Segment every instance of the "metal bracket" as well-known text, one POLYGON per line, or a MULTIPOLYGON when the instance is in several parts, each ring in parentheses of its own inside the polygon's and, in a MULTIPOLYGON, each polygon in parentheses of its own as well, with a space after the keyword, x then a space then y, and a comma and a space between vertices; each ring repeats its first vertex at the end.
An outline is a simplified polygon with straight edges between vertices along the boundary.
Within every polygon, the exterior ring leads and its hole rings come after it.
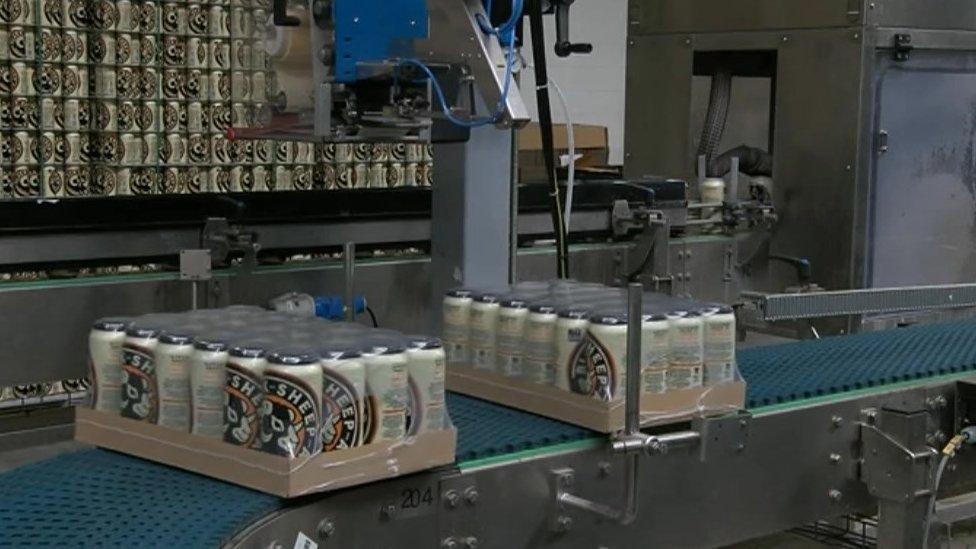
POLYGON ((749 432, 752 420, 752 415, 744 411, 725 416, 712 418, 698 418, 693 423, 693 430, 700 433, 699 457, 702 462, 717 458, 722 459, 742 455, 748 446, 749 432))
POLYGON ((883 500, 909 502, 917 498, 928 496, 931 492, 931 472, 934 461, 938 454, 934 449, 924 445, 927 416, 925 412, 904 413, 881 409, 876 420, 878 426, 864 423, 860 424, 862 453, 861 481, 866 484, 871 495, 883 500), (891 433, 882 429, 891 428, 891 433))
POLYGON ((912 36, 907 33, 898 33, 894 35, 893 54, 893 60, 900 62, 909 61, 911 53, 914 49, 912 42, 912 36))
POLYGON ((214 262, 220 264, 226 263, 233 252, 244 254, 242 265, 245 271, 251 270, 257 263, 257 256, 260 246, 257 241, 258 237, 256 233, 244 230, 240 227, 231 225, 226 218, 208 218, 203 230, 201 240, 202 248, 209 250, 214 262))
POLYGON ((657 290, 662 282, 671 283, 668 240, 670 235, 670 226, 665 214, 661 211, 644 208, 632 209, 626 200, 619 200, 614 202, 611 212, 611 226, 615 237, 620 238, 640 229, 641 233, 634 246, 626 252, 620 278, 624 281, 633 280, 649 270, 653 276, 652 284, 657 290))

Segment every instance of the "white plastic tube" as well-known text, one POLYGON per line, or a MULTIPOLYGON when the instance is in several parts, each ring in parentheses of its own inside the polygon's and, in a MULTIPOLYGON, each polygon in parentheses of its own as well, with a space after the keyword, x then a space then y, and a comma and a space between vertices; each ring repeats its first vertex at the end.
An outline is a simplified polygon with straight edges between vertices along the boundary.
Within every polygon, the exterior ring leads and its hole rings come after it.
POLYGON ((567 179, 567 186, 564 211, 564 222, 567 235, 570 233, 571 225, 572 210, 575 181, 575 170, 576 152, 574 134, 574 126, 567 100, 563 92, 557 83, 549 76, 549 84, 556 93, 562 109, 567 130, 567 135, 568 153, 569 161, 567 179))

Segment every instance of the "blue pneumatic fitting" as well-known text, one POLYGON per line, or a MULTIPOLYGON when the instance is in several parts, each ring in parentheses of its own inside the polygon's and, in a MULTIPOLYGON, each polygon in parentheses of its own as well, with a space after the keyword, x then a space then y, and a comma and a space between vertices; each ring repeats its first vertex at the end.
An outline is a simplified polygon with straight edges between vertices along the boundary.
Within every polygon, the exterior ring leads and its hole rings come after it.
MULTIPOLYGON (((343 320, 345 307, 343 297, 337 296, 321 296, 315 298, 315 315, 318 317, 333 320, 343 320)), ((361 295, 354 296, 354 310, 356 314, 365 312, 367 305, 365 297, 361 295)))

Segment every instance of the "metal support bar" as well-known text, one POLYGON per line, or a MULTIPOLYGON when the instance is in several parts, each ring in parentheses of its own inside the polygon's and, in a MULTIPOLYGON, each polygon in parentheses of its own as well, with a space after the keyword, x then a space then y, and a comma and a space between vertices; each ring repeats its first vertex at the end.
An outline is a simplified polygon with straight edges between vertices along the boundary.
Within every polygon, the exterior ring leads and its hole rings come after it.
POLYGON ((772 321, 854 315, 890 313, 962 307, 976 306, 976 283, 953 285, 927 286, 822 292, 799 294, 771 294, 743 293, 743 297, 755 299, 762 319, 766 321, 772 321))
POLYGON ((628 287, 628 320, 626 368, 627 373, 626 384, 626 395, 625 436, 632 436, 640 433, 640 400, 642 341, 643 295, 644 289, 641 283, 631 283, 628 287))
POLYGON ((345 318, 347 322, 354 322, 356 314, 354 299, 355 301, 355 260, 356 246, 354 242, 347 242, 344 247, 343 259, 344 275, 344 296, 345 318))

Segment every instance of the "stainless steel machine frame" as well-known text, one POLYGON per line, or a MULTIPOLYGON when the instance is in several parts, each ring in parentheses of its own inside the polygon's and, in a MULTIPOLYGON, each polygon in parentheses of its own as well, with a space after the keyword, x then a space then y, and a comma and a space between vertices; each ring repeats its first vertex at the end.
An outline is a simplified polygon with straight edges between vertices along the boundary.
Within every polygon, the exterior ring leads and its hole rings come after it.
MULTIPOLYGON (((640 456, 636 521, 627 525, 562 505, 557 497, 567 489, 594 501, 621 501, 628 455, 615 454, 606 441, 595 440, 572 444, 538 455, 483 461, 347 491, 289 507, 243 531, 226 545, 230 547, 291 546, 300 531, 325 547, 439 547, 461 549, 508 547, 713 547, 749 539, 819 520, 857 513, 879 514, 878 547, 897 548, 920 547, 936 454, 925 442, 953 432, 959 387, 956 381, 947 380, 783 408, 758 409, 755 414, 696 421, 689 428, 701 438, 682 437, 661 445, 653 455, 640 456), (404 493, 432 493, 429 505, 404 505, 404 493)), ((942 483, 947 492, 958 493, 971 489, 976 457, 972 451, 961 454, 942 483)), ((935 515, 945 521, 976 515, 971 496, 940 501, 935 515)))
MULTIPOLYGON (((811 259, 815 281, 829 290, 970 282, 976 273, 965 250, 973 248, 966 221, 974 216, 967 175, 954 165, 948 176, 923 161, 938 148, 970 150, 969 97, 961 83, 972 77, 970 60, 976 48, 976 6, 964 0, 947 0, 936 5, 908 0, 750 0, 630 0, 629 21, 625 171, 629 178, 657 172, 694 181, 695 161, 691 100, 696 52, 765 52, 776 56, 771 146, 774 157, 774 200, 780 219, 751 271, 738 270, 736 278, 744 290, 779 292, 796 282, 795 272, 764 263, 765 251, 811 259), (936 130, 934 103, 919 86, 930 86, 961 127, 936 130), (958 190, 957 200, 941 192, 942 188, 958 190), (923 156, 922 168, 905 168, 923 156), (944 97, 937 92, 951 88, 959 91, 944 97)), ((736 265, 740 266, 755 253, 755 243, 736 243, 736 265)))

